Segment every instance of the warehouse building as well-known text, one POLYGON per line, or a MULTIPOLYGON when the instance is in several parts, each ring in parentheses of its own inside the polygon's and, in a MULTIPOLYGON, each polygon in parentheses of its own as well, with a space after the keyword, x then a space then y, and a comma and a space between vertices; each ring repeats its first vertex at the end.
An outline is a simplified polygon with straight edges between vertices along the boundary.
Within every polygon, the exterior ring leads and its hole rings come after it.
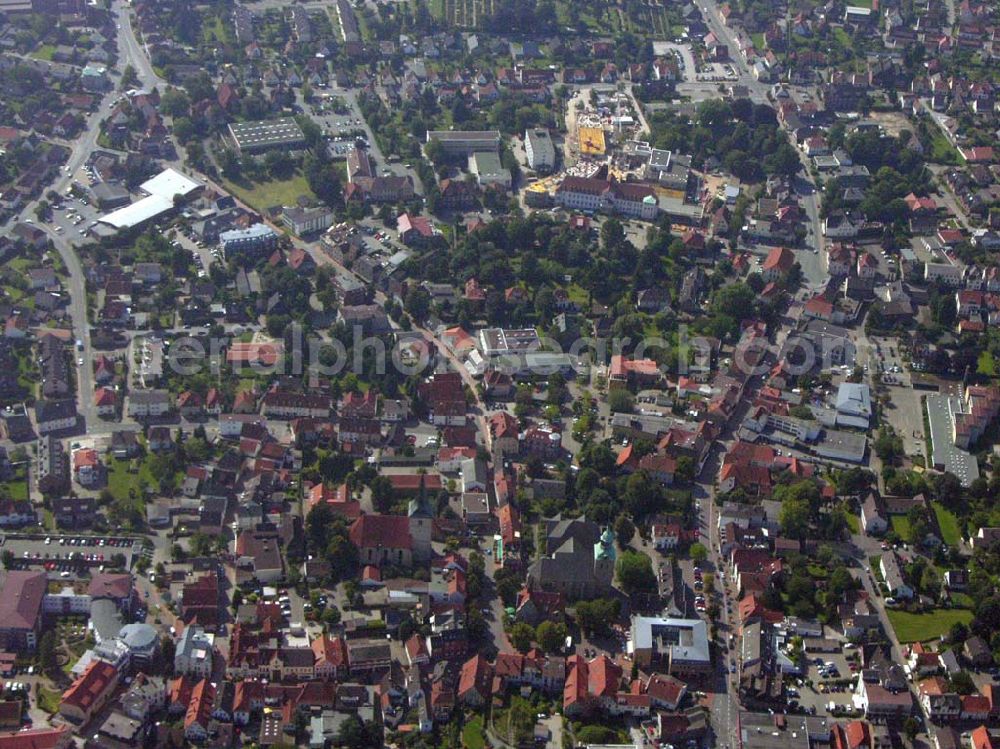
POLYGON ((436 140, 441 143, 445 154, 450 157, 467 156, 480 151, 497 151, 501 141, 501 134, 498 130, 478 131, 458 131, 447 130, 443 131, 428 131, 426 138, 427 143, 436 140))
POLYGON ((197 195, 204 185, 173 168, 169 168, 140 185, 140 189, 147 197, 103 216, 99 220, 99 224, 114 230, 129 229, 139 227, 171 212, 177 207, 178 201, 186 201, 197 195))
POLYGON ((304 133, 294 118, 288 117, 271 120, 228 124, 230 135, 239 153, 251 153, 264 151, 277 148, 292 149, 300 148, 305 145, 304 133))

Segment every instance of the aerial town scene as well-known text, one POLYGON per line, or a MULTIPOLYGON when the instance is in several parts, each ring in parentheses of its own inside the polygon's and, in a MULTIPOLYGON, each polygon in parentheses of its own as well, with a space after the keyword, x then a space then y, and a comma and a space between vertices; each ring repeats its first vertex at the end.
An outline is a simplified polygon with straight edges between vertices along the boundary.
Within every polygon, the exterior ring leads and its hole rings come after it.
POLYGON ((0 0, 0 749, 379 749, 1000 749, 1000 1, 972 0, 0 0))

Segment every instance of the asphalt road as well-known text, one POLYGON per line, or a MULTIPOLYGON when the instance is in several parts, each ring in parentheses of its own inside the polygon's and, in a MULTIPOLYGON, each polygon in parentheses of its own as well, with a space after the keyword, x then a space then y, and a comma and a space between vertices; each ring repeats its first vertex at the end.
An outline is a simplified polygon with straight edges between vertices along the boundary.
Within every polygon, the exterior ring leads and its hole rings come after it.
MULTIPOLYGON (((723 23, 716 0, 701 0, 699 4, 706 22, 712 32, 727 44, 732 53, 734 67, 739 75, 738 83, 748 87, 751 100, 758 103, 768 103, 767 93, 769 86, 754 78, 740 52, 737 37, 732 28, 723 23)), ((812 227, 811 236, 806 239, 812 245, 796 253, 805 275, 809 280, 820 280, 821 260, 818 265, 805 256, 805 252, 822 256, 823 242, 819 213, 819 199, 814 184, 807 177, 799 177, 796 181, 795 190, 812 227), (813 248, 817 249, 817 253, 812 253, 813 248)), ((809 174, 810 163, 801 150, 797 149, 805 174, 809 174)), ((822 278, 826 277, 826 271, 822 270, 822 278)))
MULTIPOLYGON (((83 342, 83 351, 73 350, 74 359, 83 359, 83 365, 77 367, 78 398, 78 410, 82 418, 82 427, 90 433, 109 432, 115 427, 98 418, 93 398, 94 388, 92 363, 95 356, 91 344, 84 271, 69 237, 69 228, 57 233, 51 225, 39 223, 40 227, 47 233, 54 247, 59 253, 68 273, 69 315, 73 325, 74 337, 83 342)), ((97 145, 101 122, 111 114, 116 95, 109 92, 103 96, 97 109, 88 119, 82 134, 71 145, 70 157, 56 179, 42 191, 43 195, 52 189, 62 196, 76 175, 82 168, 97 145)), ((150 87, 164 83, 157 76, 135 37, 131 25, 123 15, 124 2, 114 2, 111 9, 122 22, 118 26, 119 55, 118 70, 130 64, 136 71, 143 86, 150 87)), ((40 200, 36 199, 28 203, 19 215, 10 221, 35 221, 35 210, 40 200)))

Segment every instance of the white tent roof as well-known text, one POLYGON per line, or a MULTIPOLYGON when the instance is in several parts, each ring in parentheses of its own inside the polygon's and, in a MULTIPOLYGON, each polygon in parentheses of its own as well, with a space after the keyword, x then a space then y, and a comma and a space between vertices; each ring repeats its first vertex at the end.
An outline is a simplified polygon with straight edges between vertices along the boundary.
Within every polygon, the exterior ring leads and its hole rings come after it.
POLYGON ((168 168, 159 174, 143 183, 140 188, 150 195, 156 195, 173 199, 173 196, 179 194, 185 197, 201 187, 201 184, 172 168, 168 168))

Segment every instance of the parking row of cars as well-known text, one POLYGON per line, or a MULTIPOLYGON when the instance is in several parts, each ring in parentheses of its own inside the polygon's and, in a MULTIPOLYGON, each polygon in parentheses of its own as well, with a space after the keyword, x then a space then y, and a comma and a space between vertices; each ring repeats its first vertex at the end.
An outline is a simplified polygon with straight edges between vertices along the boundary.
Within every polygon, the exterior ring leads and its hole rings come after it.
POLYGON ((132 545, 133 541, 129 539, 113 539, 82 537, 59 537, 55 539, 51 537, 46 537, 44 541, 45 545, 49 545, 56 541, 60 545, 76 546, 85 547, 89 546, 98 547, 105 547, 126 548, 132 545))

